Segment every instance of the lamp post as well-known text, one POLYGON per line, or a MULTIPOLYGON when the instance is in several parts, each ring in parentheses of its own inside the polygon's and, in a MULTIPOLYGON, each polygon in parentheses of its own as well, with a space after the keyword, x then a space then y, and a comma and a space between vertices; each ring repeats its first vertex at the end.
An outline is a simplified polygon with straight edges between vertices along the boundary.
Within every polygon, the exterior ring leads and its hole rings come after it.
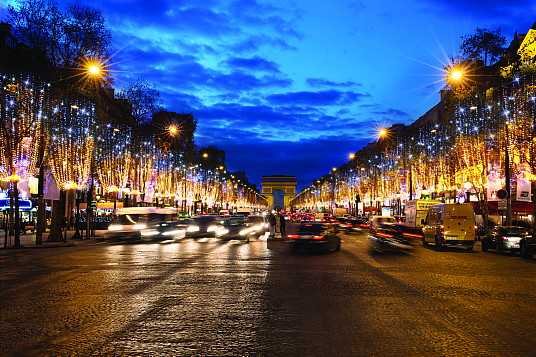
MULTIPOLYGON (((86 238, 88 241, 91 237, 91 224, 93 213, 93 209, 92 204, 93 200, 94 180, 95 157, 94 152, 90 159, 91 160, 90 165, 89 183, 87 191, 86 218, 86 238)), ((96 97, 95 98, 96 112, 98 113, 99 108, 100 96, 100 81, 103 77, 103 67, 102 63, 88 63, 85 68, 86 73, 90 79, 95 83, 95 87, 96 91, 95 93, 96 97)))

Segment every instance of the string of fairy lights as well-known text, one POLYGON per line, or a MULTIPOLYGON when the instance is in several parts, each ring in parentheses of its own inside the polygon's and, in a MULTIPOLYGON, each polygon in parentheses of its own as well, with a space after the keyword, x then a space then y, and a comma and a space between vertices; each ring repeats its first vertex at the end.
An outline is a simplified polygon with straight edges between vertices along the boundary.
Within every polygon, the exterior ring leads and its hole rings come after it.
POLYGON ((458 95, 455 90, 445 115, 419 128, 418 133, 402 136, 397 143, 369 148, 358 152, 346 171, 337 171, 337 178, 344 178, 346 189, 334 190, 335 179, 333 174, 327 175, 305 189, 291 203, 298 207, 311 208, 328 207, 334 202, 341 206, 354 201, 356 192, 364 199, 366 205, 373 205, 378 201, 390 205, 397 199, 407 199, 408 174, 410 170, 413 189, 413 199, 432 194, 439 196, 455 191, 459 194, 469 189, 475 194, 483 196, 488 185, 493 184, 490 177, 495 177, 503 184, 505 172, 504 159, 506 150, 510 160, 511 182, 514 186, 518 180, 536 181, 536 82, 535 75, 506 79, 498 86, 474 93, 458 95), (490 167, 491 160, 497 162, 490 167))
POLYGON ((97 195, 102 197, 111 192, 115 195, 132 195, 138 202, 150 189, 156 198, 166 199, 169 204, 183 202, 188 205, 200 201, 210 205, 264 206, 266 202, 259 193, 251 194, 252 190, 230 178, 227 172, 220 170, 208 170, 198 165, 186 165, 183 157, 158 144, 156 138, 144 133, 137 138, 130 126, 118 123, 102 123, 96 112, 96 104, 90 99, 71 93, 61 98, 52 94, 50 84, 35 81, 30 77, 0 75, 0 109, 3 113, 0 131, 0 180, 18 182, 38 177, 39 157, 46 159, 46 165, 60 190, 86 190, 91 187, 97 189, 97 195))

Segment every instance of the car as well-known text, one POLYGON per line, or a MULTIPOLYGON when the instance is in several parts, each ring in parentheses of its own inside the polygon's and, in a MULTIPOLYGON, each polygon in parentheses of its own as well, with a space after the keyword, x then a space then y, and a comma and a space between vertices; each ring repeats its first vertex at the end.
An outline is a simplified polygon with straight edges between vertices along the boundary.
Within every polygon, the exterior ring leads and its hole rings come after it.
POLYGON ((187 227, 186 236, 188 238, 215 237, 215 233, 218 228, 219 230, 220 220, 224 217, 215 215, 204 215, 192 217, 191 221, 187 227))
POLYGON ((133 239, 154 240, 162 238, 162 233, 167 230, 168 226, 177 220, 177 210, 173 208, 141 207, 127 207, 118 210, 114 217, 105 234, 105 238, 112 239, 133 239))
POLYGON ((413 249, 406 233, 406 226, 396 223, 380 223, 371 233, 368 237, 369 238, 373 249, 377 251, 392 250, 408 250, 413 249))
POLYGON ((312 222, 310 223, 301 223, 297 231, 292 234, 288 234, 287 237, 288 241, 292 244, 292 250, 295 251, 301 248, 310 248, 314 249, 316 248, 328 251, 339 251, 341 248, 341 240, 338 234, 340 229, 335 225, 323 223, 312 222))
POLYGON ((397 221, 395 217, 391 216, 373 216, 368 220, 368 225, 371 230, 375 230, 380 224, 385 223, 397 223, 397 221))
POLYGON ((519 226, 495 226, 487 236, 482 239, 481 243, 482 247, 482 251, 486 252, 491 249, 493 249, 499 254, 505 251, 509 251, 512 253, 520 250, 520 243, 521 239, 529 235, 529 232, 527 228, 519 226))
POLYGON ((528 234, 520 240, 519 245, 520 243, 520 254, 522 258, 526 258, 527 259, 533 256, 536 252, 536 236, 533 234, 528 234))
POLYGON ((251 238, 258 239, 261 235, 261 230, 259 226, 255 224, 249 223, 245 217, 230 217, 219 220, 219 225, 215 232, 215 236, 221 240, 230 240, 235 239, 244 240, 245 242, 249 242, 251 238))
POLYGON ((264 235, 269 229, 269 224, 265 215, 250 215, 246 218, 246 222, 252 226, 259 234, 259 236, 264 235))
POLYGON ((362 233, 364 228, 368 228, 368 226, 365 220, 361 219, 352 218, 348 218, 344 223, 344 228, 346 233, 354 233, 352 232, 358 233, 362 233))

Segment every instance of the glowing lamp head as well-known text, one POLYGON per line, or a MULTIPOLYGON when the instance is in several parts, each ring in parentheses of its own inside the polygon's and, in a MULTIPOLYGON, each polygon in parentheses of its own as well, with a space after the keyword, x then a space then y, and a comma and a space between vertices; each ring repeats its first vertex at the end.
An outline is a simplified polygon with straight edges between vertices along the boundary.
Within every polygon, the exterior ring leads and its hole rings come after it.
POLYGON ((90 65, 88 68, 88 72, 92 75, 96 75, 100 74, 101 70, 101 68, 97 65, 90 65))
POLYGON ((178 133, 178 129, 175 125, 171 125, 168 129, 170 134, 172 135, 176 135, 178 133))
POLYGON ((452 80, 457 81, 461 80, 463 77, 463 72, 459 70, 455 70, 451 72, 450 77, 452 80))
POLYGON ((385 129, 380 129, 378 132, 378 136, 381 137, 383 137, 387 135, 387 130, 385 129))

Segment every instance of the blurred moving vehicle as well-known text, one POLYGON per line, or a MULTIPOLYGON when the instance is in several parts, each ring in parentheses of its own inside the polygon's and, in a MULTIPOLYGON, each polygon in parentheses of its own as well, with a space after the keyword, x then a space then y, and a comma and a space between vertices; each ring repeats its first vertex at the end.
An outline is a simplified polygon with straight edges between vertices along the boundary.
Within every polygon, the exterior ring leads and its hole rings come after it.
POLYGON ((208 215, 204 215, 202 216, 196 216, 192 218, 187 228, 186 235, 187 239, 188 238, 215 237, 215 233, 219 228, 220 223, 219 222, 222 218, 222 216, 208 215))
POLYGON ((365 220, 363 219, 351 218, 349 218, 345 220, 344 225, 345 232, 349 234, 350 233, 362 233, 364 229, 369 227, 365 220))
POLYGON ((246 219, 246 223, 250 225, 254 229, 262 235, 264 235, 269 229, 269 224, 265 215, 249 215, 246 219))
POLYGON ((431 242, 435 243, 436 248, 457 245, 465 246, 468 250, 472 250, 473 246, 476 242, 476 225, 474 211, 472 205, 468 203, 451 203, 447 204, 438 204, 429 207, 426 218, 422 223, 423 240, 422 241, 424 247, 431 242))
POLYGON ((338 234, 339 232, 338 228, 336 225, 313 222, 309 223, 301 223, 296 233, 286 235, 288 239, 292 244, 292 250, 295 251, 301 248, 317 248, 329 251, 339 251, 341 247, 341 240, 338 234))
POLYGON ((371 233, 368 237, 369 238, 373 249, 377 251, 392 250, 407 250, 414 249, 404 233, 405 233, 405 226, 401 224, 385 223, 380 223, 371 233))
POLYGON ((230 240, 234 239, 245 240, 243 241, 248 242, 253 238, 257 239, 263 234, 260 226, 254 224, 248 223, 244 217, 229 217, 219 221, 219 225, 215 232, 215 236, 221 240, 230 240))
POLYGON ((520 243, 520 254, 522 258, 526 258, 527 259, 533 256, 536 252, 536 236, 533 234, 528 234, 520 240, 519 245, 520 243))
POLYGON ((174 225, 177 220, 177 209, 173 208, 139 207, 127 207, 117 210, 115 215, 105 234, 105 238, 112 239, 147 239, 149 240, 160 239, 166 236, 180 235, 180 231, 176 230, 174 225))
POLYGON ((520 226, 496 226, 488 235, 483 238, 481 242, 482 246, 482 251, 486 252, 490 249, 494 249, 496 253, 500 254, 504 251, 516 252, 520 250, 520 244, 521 240, 529 235, 528 229, 520 226))
POLYGON ((397 221, 395 217, 391 216, 371 216, 371 217, 368 222, 368 225, 370 229, 375 230, 380 224, 387 223, 397 223, 397 221))

